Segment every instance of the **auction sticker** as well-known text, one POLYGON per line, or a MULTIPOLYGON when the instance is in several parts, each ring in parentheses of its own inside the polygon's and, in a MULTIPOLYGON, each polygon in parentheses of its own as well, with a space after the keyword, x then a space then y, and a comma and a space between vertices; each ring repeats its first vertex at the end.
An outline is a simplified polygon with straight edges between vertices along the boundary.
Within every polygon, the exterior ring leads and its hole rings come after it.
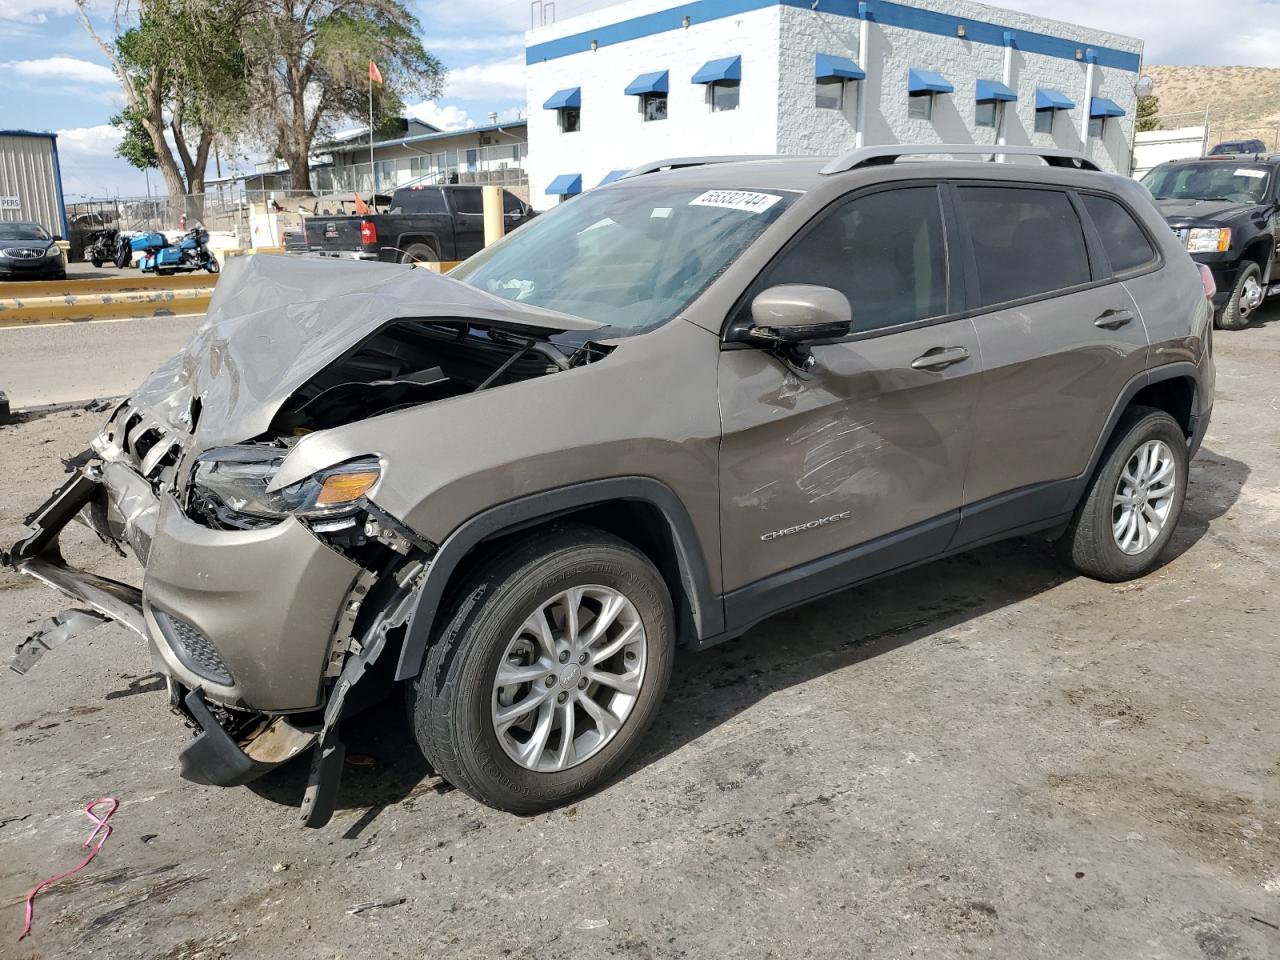
POLYGON ((779 201, 781 197, 773 194, 736 190, 710 190, 691 200, 689 205, 718 207, 745 211, 750 213, 763 212, 779 201))
POLYGON ((1266 172, 1260 170, 1243 168, 1234 170, 1234 175, 1238 176, 1242 176, 1255 179, 1261 179, 1266 176, 1266 172))

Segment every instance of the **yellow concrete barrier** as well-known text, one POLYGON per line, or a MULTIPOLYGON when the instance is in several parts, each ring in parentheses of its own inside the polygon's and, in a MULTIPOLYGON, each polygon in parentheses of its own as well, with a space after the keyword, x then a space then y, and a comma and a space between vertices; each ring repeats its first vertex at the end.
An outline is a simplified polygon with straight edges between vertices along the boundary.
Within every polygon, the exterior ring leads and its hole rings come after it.
MULTIPOLYGON (((16 296, 0 297, 0 327, 9 327, 64 322, 78 322, 127 317, 166 316, 206 312, 214 288, 206 275, 204 286, 189 285, 82 291, 72 293, 16 296)), ((25 284, 21 286, 57 287, 64 284, 54 283, 45 285, 25 284)), ((9 294, 9 288, 0 288, 0 293, 9 294)), ((87 281, 69 281, 66 283, 83 283, 87 281)))
POLYGON ((56 296, 60 297, 92 295, 98 293, 120 293, 128 291, 155 291, 212 287, 216 282, 218 276, 202 272, 162 277, 139 274, 135 276, 105 276, 98 278, 52 281, 29 281, 0 283, 0 300, 5 301, 16 298, 56 296))

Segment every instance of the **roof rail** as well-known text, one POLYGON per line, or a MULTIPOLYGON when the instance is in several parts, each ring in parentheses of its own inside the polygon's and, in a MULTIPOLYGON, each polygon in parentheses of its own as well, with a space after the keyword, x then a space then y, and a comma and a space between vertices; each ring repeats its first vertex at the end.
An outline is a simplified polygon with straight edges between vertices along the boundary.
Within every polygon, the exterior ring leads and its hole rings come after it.
POLYGON ((833 159, 819 171, 823 174, 835 174, 867 166, 891 164, 901 157, 922 155, 986 156, 994 160, 996 156, 1028 156, 1038 158, 1050 166, 1093 171, 1100 169, 1094 162, 1075 152, 1030 146, 970 144, 931 144, 927 145, 879 145, 853 149, 833 159))
POLYGON ((665 170, 722 163, 781 159, 783 155, 774 154, 770 155, 741 155, 695 156, 670 158, 656 161, 636 167, 617 179, 620 180, 665 170))

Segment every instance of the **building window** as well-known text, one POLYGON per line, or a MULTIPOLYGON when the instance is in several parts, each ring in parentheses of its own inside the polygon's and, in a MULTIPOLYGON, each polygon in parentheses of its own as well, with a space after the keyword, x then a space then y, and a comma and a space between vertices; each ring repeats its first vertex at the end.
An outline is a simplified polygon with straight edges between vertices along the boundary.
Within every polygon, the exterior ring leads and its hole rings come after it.
POLYGON ((815 103, 817 108, 843 110, 846 81, 842 77, 823 77, 816 80, 816 94, 815 103))
POLYGON ((1091 117, 1088 124, 1088 137, 1098 139, 1102 138, 1105 118, 1101 117, 1091 117))
POLYGON ((557 111, 559 118, 560 131, 564 133, 578 132, 580 129, 580 108, 564 108, 557 111))
POLYGON ((1037 110, 1035 115, 1034 128, 1035 132, 1039 133, 1052 134, 1056 110, 1037 110))
POLYGON ((923 94, 913 94, 909 96, 908 111, 908 118, 927 121, 932 119, 933 105, 933 94, 927 93, 923 94))
POLYGON ((652 121, 665 120, 667 116, 667 93, 652 92, 641 95, 641 108, 643 120, 647 122, 652 121))
POLYGON ((997 105, 995 101, 983 101, 976 104, 975 117, 975 125, 979 127, 995 128, 996 124, 997 110, 997 105))
POLYGON ((737 109, 739 104, 740 80, 720 80, 708 84, 708 95, 712 112, 728 111, 737 109))

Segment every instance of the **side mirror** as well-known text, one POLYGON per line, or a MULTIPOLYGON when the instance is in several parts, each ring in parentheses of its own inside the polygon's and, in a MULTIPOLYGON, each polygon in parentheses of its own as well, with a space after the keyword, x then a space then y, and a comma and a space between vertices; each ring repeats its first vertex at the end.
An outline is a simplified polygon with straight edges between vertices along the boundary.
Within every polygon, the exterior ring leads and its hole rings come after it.
POLYGON ((755 297, 751 304, 752 326, 748 334, 754 339, 786 344, 799 344, 811 341, 843 337, 849 333, 852 320, 850 303, 844 294, 832 288, 806 284, 783 284, 766 289, 755 297))

